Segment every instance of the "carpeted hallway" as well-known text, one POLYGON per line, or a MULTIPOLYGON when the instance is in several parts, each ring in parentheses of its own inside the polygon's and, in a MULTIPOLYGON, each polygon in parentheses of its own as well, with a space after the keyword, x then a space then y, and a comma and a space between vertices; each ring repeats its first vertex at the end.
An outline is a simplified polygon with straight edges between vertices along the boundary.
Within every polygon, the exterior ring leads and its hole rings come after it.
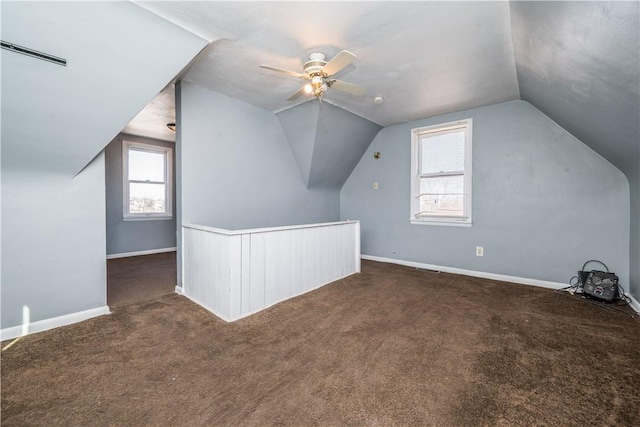
POLYGON ((176 280, 176 252, 162 253, 113 259, 107 260, 107 303, 111 308, 136 302, 144 302, 175 292, 176 280))
POLYGON ((417 426, 640 425, 640 321, 629 307, 611 311, 582 299, 544 289, 365 261, 362 272, 229 325, 185 298, 172 293, 151 301, 115 307, 112 314, 67 327, 25 337, 2 353, 2 426, 95 426, 105 425, 158 426, 254 426, 277 425, 304 426, 417 426))

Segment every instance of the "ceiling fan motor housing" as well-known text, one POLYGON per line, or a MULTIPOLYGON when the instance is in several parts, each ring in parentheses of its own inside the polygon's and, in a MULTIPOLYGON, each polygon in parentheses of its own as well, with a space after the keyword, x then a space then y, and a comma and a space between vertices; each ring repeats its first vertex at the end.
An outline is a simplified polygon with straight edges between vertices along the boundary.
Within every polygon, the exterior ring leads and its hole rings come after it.
POLYGON ((325 55, 321 53, 312 53, 309 58, 309 60, 304 65, 304 73, 312 78, 315 75, 321 75, 322 69, 327 63, 325 60, 325 55))

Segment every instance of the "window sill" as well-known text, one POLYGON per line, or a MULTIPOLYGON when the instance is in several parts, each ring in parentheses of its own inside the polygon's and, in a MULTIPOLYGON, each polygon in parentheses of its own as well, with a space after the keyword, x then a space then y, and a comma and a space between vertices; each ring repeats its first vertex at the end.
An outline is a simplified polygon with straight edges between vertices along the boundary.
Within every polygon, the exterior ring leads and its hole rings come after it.
POLYGON ((174 216, 129 216, 127 217, 123 217, 123 221, 138 221, 157 220, 172 220, 174 216))
POLYGON ((420 220, 414 219, 410 219, 410 223, 414 225, 428 225, 443 226, 466 227, 472 227, 472 222, 463 221, 445 220, 422 219, 420 220))

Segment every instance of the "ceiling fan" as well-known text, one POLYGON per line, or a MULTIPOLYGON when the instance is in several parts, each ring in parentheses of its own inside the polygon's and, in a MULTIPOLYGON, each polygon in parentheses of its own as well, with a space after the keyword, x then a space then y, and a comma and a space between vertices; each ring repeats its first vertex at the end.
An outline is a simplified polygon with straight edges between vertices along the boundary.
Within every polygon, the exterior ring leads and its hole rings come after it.
POLYGON ((320 99, 328 88, 339 90, 357 96, 361 96, 366 93, 366 89, 357 85, 332 78, 332 76, 356 60, 356 56, 352 53, 344 49, 328 62, 325 59, 325 55, 318 52, 310 54, 309 59, 303 66, 303 72, 300 73, 266 65, 260 65, 260 67, 266 69, 283 73, 311 81, 288 98, 288 101, 295 100, 304 93, 312 94, 320 99))

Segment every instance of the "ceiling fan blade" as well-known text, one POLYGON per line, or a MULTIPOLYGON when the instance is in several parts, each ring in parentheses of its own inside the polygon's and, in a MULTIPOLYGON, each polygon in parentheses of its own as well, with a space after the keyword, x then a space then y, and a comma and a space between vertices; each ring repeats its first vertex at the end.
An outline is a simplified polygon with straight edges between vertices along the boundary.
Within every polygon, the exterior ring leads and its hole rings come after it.
POLYGON ((296 77, 300 78, 304 78, 306 77, 304 74, 287 70, 275 67, 265 65, 261 65, 258 67, 270 70, 287 74, 296 77))
POLYGON ((287 101, 292 101, 298 98, 304 93, 305 93, 305 86, 302 87, 287 99, 287 101))
POLYGON ((324 66, 322 70, 327 76, 331 76, 335 74, 350 64, 355 61, 356 57, 353 53, 344 50, 339 53, 331 60, 326 64, 324 66))
POLYGON ((361 96, 365 94, 366 90, 364 87, 350 83, 345 82, 340 80, 330 80, 330 88, 338 90, 357 96, 361 96))

